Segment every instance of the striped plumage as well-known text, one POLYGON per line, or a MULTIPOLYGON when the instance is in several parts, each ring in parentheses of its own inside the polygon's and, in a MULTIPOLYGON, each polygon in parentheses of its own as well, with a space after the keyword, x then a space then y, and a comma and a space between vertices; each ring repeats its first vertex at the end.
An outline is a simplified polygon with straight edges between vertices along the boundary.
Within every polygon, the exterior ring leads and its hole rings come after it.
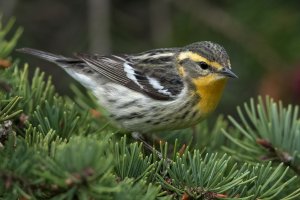
POLYGON ((197 123, 214 110, 218 103, 225 84, 228 77, 236 77, 230 70, 230 65, 229 58, 224 48, 217 44, 204 41, 206 42, 197 42, 181 48, 174 48, 156 49, 132 55, 116 55, 104 56, 96 54, 76 54, 74 58, 69 58, 37 50, 25 48, 18 50, 27 53, 32 54, 55 63, 60 66, 69 74, 93 92, 101 104, 110 114, 110 118, 121 128, 128 131, 151 132, 161 130, 166 130, 177 129, 187 127, 197 123))

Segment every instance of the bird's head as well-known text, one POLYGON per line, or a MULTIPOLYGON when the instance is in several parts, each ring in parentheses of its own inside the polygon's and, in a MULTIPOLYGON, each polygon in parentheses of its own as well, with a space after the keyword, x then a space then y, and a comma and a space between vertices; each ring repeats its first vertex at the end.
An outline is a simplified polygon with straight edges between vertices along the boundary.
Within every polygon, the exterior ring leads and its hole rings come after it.
POLYGON ((200 97, 199 99, 198 106, 201 111, 202 115, 207 115, 211 113, 216 107, 219 101, 225 85, 228 78, 238 78, 231 70, 231 68, 228 54, 223 47, 215 43, 205 41, 191 44, 182 48, 177 55, 177 64, 179 73, 186 81, 190 86, 191 90, 191 94, 200 97))
POLYGON ((238 78, 231 70, 231 66, 228 54, 223 47, 218 44, 212 42, 206 41, 202 41, 204 42, 199 42, 188 45, 182 48, 178 53, 177 59, 179 70, 182 76, 186 75, 194 79, 210 82, 212 81, 216 81, 229 78, 238 78))

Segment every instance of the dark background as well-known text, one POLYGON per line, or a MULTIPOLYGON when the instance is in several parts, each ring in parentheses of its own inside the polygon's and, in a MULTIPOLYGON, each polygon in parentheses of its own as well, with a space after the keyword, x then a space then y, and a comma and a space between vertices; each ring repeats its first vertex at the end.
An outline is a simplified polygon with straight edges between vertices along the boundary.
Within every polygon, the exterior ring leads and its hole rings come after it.
MULTIPOLYGON (((17 25, 25 29, 17 47, 31 47, 69 56, 74 52, 97 52, 101 54, 120 53, 135 53, 154 48, 181 46, 197 41, 210 40, 218 43, 224 46, 230 55, 233 70, 240 78, 230 81, 225 91, 217 113, 235 113, 235 105, 240 105, 251 97, 255 97, 259 94, 263 95, 267 94, 276 99, 282 99, 284 103, 300 103, 300 1, 294 0, 287 1, 271 0, 236 1, 230 0, 219 1, 181 0, 149 0, 145 1, 137 0, 122 1, 118 0, 21 0, 0 0, 0 14, 2 11, 5 21, 13 16, 17 18, 17 25)), ((69 85, 73 80, 58 67, 32 57, 14 53, 13 56, 21 58, 23 62, 28 62, 32 70, 38 66, 51 75, 59 93, 64 94, 70 94, 69 85)))

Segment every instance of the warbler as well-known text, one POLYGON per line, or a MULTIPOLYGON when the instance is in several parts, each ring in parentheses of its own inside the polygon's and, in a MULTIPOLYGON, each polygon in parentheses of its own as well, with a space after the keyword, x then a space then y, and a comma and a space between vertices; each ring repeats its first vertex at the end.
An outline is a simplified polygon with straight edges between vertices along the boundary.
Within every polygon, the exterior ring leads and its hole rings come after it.
POLYGON ((71 76, 78 81, 85 87, 91 90, 99 102, 101 106, 105 108, 113 122, 120 128, 127 131, 145 133, 167 130, 180 129, 194 125, 205 118, 214 111, 220 99, 228 78, 238 78, 231 70, 231 66, 228 54, 221 45, 208 41, 196 42, 180 48, 164 48, 151 50, 140 53, 127 55, 110 55, 86 54, 78 53, 72 58, 41 51, 29 48, 24 48, 17 50, 22 52, 34 55, 54 63, 61 67, 71 76))

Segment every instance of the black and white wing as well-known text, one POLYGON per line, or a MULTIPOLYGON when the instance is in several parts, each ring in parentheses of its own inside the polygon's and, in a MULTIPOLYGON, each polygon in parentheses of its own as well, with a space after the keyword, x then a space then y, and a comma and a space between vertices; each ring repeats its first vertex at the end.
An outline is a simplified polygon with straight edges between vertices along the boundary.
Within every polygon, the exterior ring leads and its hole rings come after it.
MULTIPOLYGON (((65 69, 69 73, 74 75, 71 70, 76 71, 76 77, 79 76, 86 71, 90 71, 90 69, 113 82, 117 83, 138 92, 143 93, 156 100, 172 100, 181 93, 184 86, 184 84, 174 65, 174 54, 173 49, 158 49, 131 56, 124 55, 120 56, 113 55, 109 56, 103 56, 95 54, 76 54, 76 58, 70 58, 30 48, 23 48, 18 50, 18 51, 36 56, 57 64, 65 69)), ((85 76, 85 82, 88 86, 92 80, 85 76)))
POLYGON ((108 56, 93 55, 87 54, 77 54, 76 56, 83 61, 88 65, 95 71, 112 81, 127 87, 135 91, 140 92, 146 94, 150 97, 157 100, 173 100, 176 96, 180 94, 184 86, 183 82, 176 69, 172 60, 167 61, 166 58, 159 61, 154 58, 150 59, 137 59, 133 56, 118 56, 114 55, 108 56))

